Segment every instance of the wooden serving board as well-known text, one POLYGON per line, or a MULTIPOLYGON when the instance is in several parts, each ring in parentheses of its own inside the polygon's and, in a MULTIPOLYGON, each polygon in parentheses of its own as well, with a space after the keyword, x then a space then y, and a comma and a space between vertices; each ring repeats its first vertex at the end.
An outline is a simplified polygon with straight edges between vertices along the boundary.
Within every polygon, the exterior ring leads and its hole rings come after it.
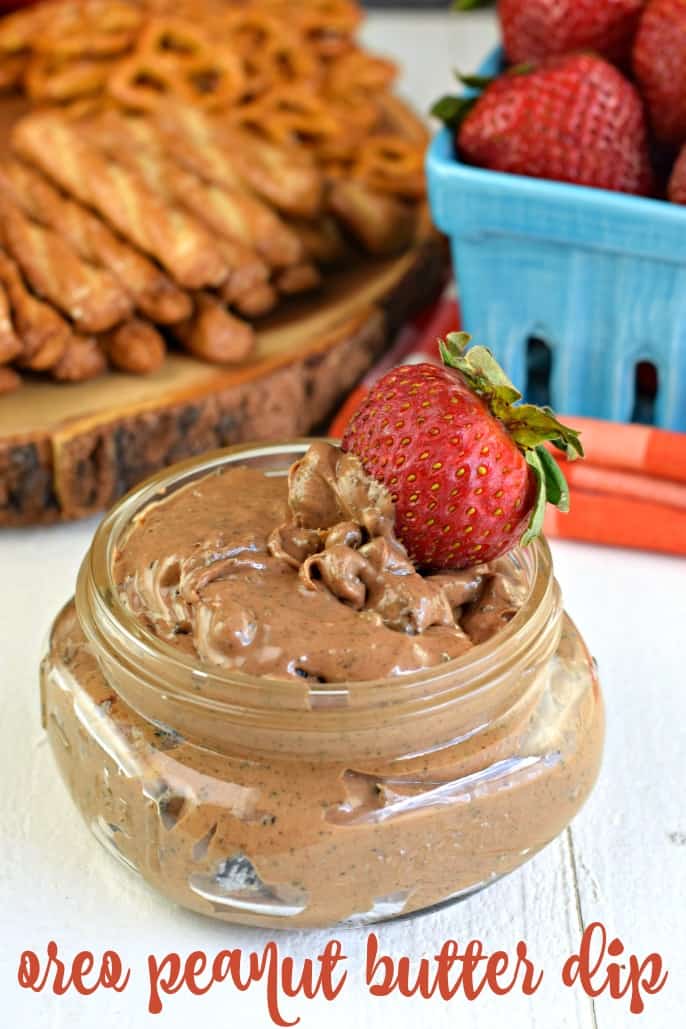
POLYGON ((445 272, 445 248, 426 220, 415 246, 400 257, 384 260, 363 260, 353 269, 331 276, 314 299, 290 303, 260 327, 255 354, 242 365, 225 368, 207 365, 182 354, 171 354, 159 372, 147 378, 111 373, 91 382, 71 385, 32 380, 12 394, 0 397, 0 526, 41 523, 86 516, 105 507, 146 476, 165 465, 206 450, 243 441, 283 438, 306 434, 323 423, 385 347, 401 324, 436 296, 445 272))

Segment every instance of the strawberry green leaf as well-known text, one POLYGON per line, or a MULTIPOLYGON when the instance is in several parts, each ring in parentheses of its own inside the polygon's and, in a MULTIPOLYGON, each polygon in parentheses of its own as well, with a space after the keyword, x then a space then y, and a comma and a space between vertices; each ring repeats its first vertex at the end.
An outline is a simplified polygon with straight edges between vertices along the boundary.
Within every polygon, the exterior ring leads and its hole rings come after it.
POLYGON ((574 460, 579 457, 583 457, 583 447, 581 443, 579 432, 564 425, 557 419, 551 409, 530 404, 521 404, 514 407, 503 417, 499 415, 521 449, 536 448, 540 442, 550 441, 565 453, 569 460, 574 460))
POLYGON ((458 72, 454 72, 456 77, 460 83, 469 88, 481 91, 485 89, 495 81, 494 76, 467 75, 463 75, 458 72))
POLYGON ((546 476, 539 451, 535 450, 528 450, 525 455, 526 460, 534 472, 537 484, 537 493, 529 524, 520 542, 520 546, 526 546, 539 536, 542 530, 547 502, 547 489, 546 476))
POLYGON ((551 503, 564 513, 569 512, 569 488, 562 472, 552 456, 544 445, 525 451, 525 459, 533 471, 536 481, 536 496, 529 524, 520 542, 520 546, 527 546, 541 534, 547 504, 551 503))
POLYGON ((472 97, 446 95, 434 103, 430 110, 430 114, 442 121, 452 129, 457 129, 476 102, 476 98, 472 97))
POLYGON ((458 11, 466 11, 490 5, 493 0, 453 0, 452 9, 458 11))
POLYGON ((468 347, 472 338, 465 332, 449 334, 445 340, 439 340, 439 349, 444 364, 458 372, 470 388, 486 402, 492 413, 505 427, 524 455, 536 478, 536 497, 528 527, 521 542, 524 546, 541 533, 546 505, 548 501, 565 513, 569 510, 569 489, 563 473, 552 455, 544 444, 550 442, 565 453, 569 461, 584 456, 579 432, 561 423, 551 408, 521 402, 521 396, 489 349, 481 346, 468 347))
POLYGON ((494 411, 497 415, 496 407, 501 405, 505 411, 512 404, 521 399, 521 395, 511 382, 493 356, 487 348, 476 346, 467 351, 467 347, 471 339, 469 333, 450 333, 445 340, 439 340, 439 347, 443 363, 459 371, 472 389, 489 400, 494 406, 494 411))
POLYGON ((529 74, 536 69, 536 63, 531 61, 527 62, 523 62, 512 66, 506 70, 505 74, 509 76, 520 76, 529 74))
POLYGON ((534 449, 541 443, 549 441, 563 451, 570 461, 583 456, 583 449, 578 432, 560 422, 550 408, 521 403, 521 394, 511 382, 491 352, 481 345, 467 349, 471 339, 468 333, 450 333, 445 340, 439 340, 439 349, 444 364, 458 371, 470 387, 487 401, 493 414, 504 424, 522 451, 534 449))
POLYGON ((563 473, 553 457, 544 445, 539 445, 536 449, 545 475, 547 502, 552 504, 565 514, 569 511, 570 503, 569 488, 563 473))

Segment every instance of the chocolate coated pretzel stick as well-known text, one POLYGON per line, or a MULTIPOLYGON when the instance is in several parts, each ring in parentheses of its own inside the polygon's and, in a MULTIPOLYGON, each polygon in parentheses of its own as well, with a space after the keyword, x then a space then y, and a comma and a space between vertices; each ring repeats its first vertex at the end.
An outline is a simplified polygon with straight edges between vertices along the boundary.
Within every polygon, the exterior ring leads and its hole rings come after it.
POLYGON ((131 313, 131 301, 115 278, 108 272, 82 260, 61 235, 30 220, 14 203, 7 193, 0 191, 0 235, 7 250, 18 264, 32 289, 66 314, 80 330, 91 332, 106 330, 119 322, 131 313))
POLYGON ((54 114, 41 112, 26 117, 15 125, 11 140, 16 153, 37 166, 50 178, 83 203, 95 209, 118 231, 142 250, 157 258, 179 283, 189 288, 218 285, 227 277, 227 268, 211 237, 201 225, 183 212, 164 203, 140 178, 127 169, 105 158, 97 148, 81 138, 77 128, 54 114))
POLYGON ((13 189, 12 198, 20 204, 29 216, 60 233, 84 259, 109 270, 118 280, 141 312, 160 324, 168 324, 189 317, 192 309, 191 298, 151 261, 112 232, 103 221, 84 207, 61 194, 47 179, 30 167, 17 161, 10 161, 0 167, 0 187, 13 189))

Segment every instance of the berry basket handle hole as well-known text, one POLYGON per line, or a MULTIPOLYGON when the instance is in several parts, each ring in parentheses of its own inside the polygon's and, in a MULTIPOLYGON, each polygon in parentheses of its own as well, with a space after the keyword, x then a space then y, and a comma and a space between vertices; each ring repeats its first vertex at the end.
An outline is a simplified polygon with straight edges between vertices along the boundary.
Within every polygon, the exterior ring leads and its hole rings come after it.
POLYGON ((527 341, 526 348, 526 358, 527 378, 525 396, 528 402, 542 406, 551 405, 551 382, 553 355, 551 347, 541 338, 537 336, 530 336, 527 341))
POLYGON ((656 425, 656 407, 659 390, 659 374, 656 365, 650 361, 644 360, 636 363, 634 381, 634 401, 631 422, 652 425, 656 425))

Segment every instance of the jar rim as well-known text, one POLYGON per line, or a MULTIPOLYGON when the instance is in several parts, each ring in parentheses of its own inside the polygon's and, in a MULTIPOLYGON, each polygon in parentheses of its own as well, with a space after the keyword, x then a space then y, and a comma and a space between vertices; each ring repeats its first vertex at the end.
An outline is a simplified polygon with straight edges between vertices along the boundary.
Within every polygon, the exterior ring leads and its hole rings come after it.
POLYGON ((196 703, 236 712, 235 691, 241 689, 241 704, 264 708, 267 695, 280 708, 322 707, 329 701, 347 697, 347 703, 355 707, 396 703, 428 688, 434 697, 449 689, 454 696, 456 680, 468 685, 471 698, 480 686, 487 688, 494 680, 494 662, 503 669, 511 667, 547 621, 557 588, 553 577, 551 552, 543 536, 527 547, 511 551, 511 559, 526 569, 529 588, 523 604, 510 621, 491 638, 456 658, 427 669, 382 679, 313 684, 211 667, 178 650, 146 629, 123 605, 113 574, 113 557, 116 546, 141 510, 191 481, 233 464, 271 458, 289 459, 286 465, 270 474, 285 474, 288 467, 314 442, 341 443, 335 438, 300 437, 277 443, 242 443, 190 458, 155 473, 119 499, 99 524, 79 574, 76 597, 78 617, 88 638, 118 660, 132 665, 141 657, 160 674, 154 677, 159 689, 196 703))

